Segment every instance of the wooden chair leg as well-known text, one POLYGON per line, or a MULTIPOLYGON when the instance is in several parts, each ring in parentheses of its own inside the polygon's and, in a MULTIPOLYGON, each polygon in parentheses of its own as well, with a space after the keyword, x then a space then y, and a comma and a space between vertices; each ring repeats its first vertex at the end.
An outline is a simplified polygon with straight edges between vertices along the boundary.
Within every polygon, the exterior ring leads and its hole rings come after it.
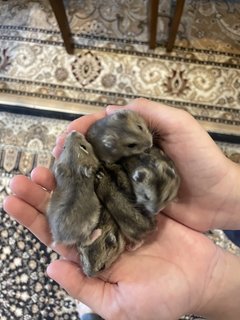
POLYGON ((171 52, 173 48, 178 30, 179 25, 183 11, 185 0, 177 0, 176 5, 175 11, 172 19, 170 28, 169 33, 168 41, 166 46, 166 50, 167 52, 171 52))
POLYGON ((72 54, 73 54, 74 48, 72 40, 71 33, 67 17, 64 5, 63 0, 49 0, 50 3, 53 11, 54 13, 59 26, 67 53, 72 54))
POLYGON ((149 37, 149 47, 150 49, 154 49, 156 47, 157 29, 158 11, 159 4, 159 0, 149 0, 150 4, 149 9, 148 19, 149 37))

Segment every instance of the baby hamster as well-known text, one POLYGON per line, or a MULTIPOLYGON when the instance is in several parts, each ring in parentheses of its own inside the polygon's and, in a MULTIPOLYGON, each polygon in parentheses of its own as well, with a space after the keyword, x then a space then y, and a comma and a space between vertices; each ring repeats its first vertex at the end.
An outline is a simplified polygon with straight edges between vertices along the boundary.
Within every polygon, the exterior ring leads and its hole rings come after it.
POLYGON ((121 168, 122 167, 114 164, 113 168, 109 167, 101 168, 102 174, 100 178, 96 182, 96 193, 101 202, 108 210, 118 225, 121 231, 128 243, 128 248, 137 248, 143 241, 147 234, 156 229, 156 222, 155 218, 143 214, 135 207, 135 200, 128 177, 121 168), (115 180, 113 178, 115 174, 115 180))
POLYGON ((152 136, 144 119, 137 113, 130 110, 119 110, 114 113, 106 117, 95 122, 87 131, 86 138, 92 145, 97 157, 104 162, 113 163, 119 160, 120 158, 141 153, 152 146, 152 136))
POLYGON ((103 209, 101 215, 99 222, 98 228, 102 230, 101 235, 91 244, 87 246, 77 245, 77 248, 80 254, 80 258, 83 271, 87 276, 95 276, 99 272, 109 268, 112 264, 119 256, 123 251, 125 247, 125 240, 118 226, 114 220, 111 216, 107 209, 103 209))
POLYGON ((99 166, 99 162, 94 153, 91 145, 86 140, 84 136, 78 132, 72 131, 66 138, 64 149, 59 158, 54 162, 53 171, 56 181, 56 187, 52 194, 47 210, 47 215, 54 242, 60 242, 66 244, 73 244, 80 242, 83 244, 88 244, 95 240, 102 232, 96 228, 98 223, 100 214, 100 203, 94 191, 94 187, 95 173, 99 166))
POLYGON ((123 159, 121 163, 126 171, 131 181, 133 187, 137 205, 140 205, 145 213, 152 215, 156 214, 168 204, 168 203, 176 198, 180 183, 180 179, 173 162, 163 151, 156 147, 152 147, 149 152, 143 153, 140 155, 123 159))

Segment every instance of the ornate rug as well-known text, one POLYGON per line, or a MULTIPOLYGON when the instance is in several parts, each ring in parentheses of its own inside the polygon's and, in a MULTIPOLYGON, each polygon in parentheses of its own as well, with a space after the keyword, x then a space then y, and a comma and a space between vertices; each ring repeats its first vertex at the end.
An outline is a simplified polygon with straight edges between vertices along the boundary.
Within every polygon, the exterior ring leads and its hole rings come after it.
MULTIPOLYGON (((165 0, 160 1, 158 28, 158 47, 153 51, 148 49, 147 9, 148 1, 72 0, 65 1, 76 49, 74 56, 67 55, 63 46, 63 42, 55 19, 47 0, 0 0, 0 206, 3 199, 9 192, 9 179, 19 172, 28 176, 33 167, 40 164, 49 167, 52 161, 51 152, 56 136, 65 129, 68 121, 51 118, 53 116, 71 119, 78 115, 92 112, 100 109, 108 104, 124 104, 134 98, 142 96, 188 110, 204 127, 222 142, 218 142, 219 146, 230 159, 240 163, 239 130, 240 120, 240 3, 236 1, 201 1, 187 0, 174 51, 167 55, 164 48, 171 13, 170 2, 165 0), (27 116, 20 113, 42 114, 46 117, 27 116)), ((78 319, 75 302, 56 284, 45 276, 46 267, 51 260, 56 259, 56 254, 42 246, 38 240, 28 231, 10 218, 1 209, 0 224, 0 318, 4 320, 14 319, 78 319)), ((210 235, 215 242, 235 254, 239 254, 239 249, 232 244, 220 230, 214 230, 210 235)), ((190 314, 182 319, 199 319, 190 314)))
POLYGON ((46 276, 45 273, 47 266, 51 261, 57 258, 57 254, 43 245, 25 228, 9 217, 2 209, 2 202, 5 196, 10 193, 9 184, 9 180, 15 175, 19 173, 29 175, 33 167, 37 165, 50 166, 52 161, 51 150, 55 143, 56 136, 63 131, 67 123, 67 121, 31 117, 1 112, 0 117, 0 223, 0 320, 30 319, 39 320, 46 320, 51 319, 56 320, 75 320, 79 319, 76 307, 75 301, 71 298, 53 281, 46 276))
POLYGON ((169 1, 160 1, 158 25, 158 47, 154 50, 148 50, 147 0, 126 1, 66 0, 66 8, 76 49, 74 56, 69 56, 65 51, 57 23, 47 0, 14 0, 6 1, 0 0, 0 99, 2 103, 37 110, 59 111, 75 114, 89 113, 109 104, 124 104, 134 98, 142 96, 188 110, 211 132, 239 135, 240 113, 240 3, 236 1, 201 1, 187 0, 181 22, 175 48, 171 54, 167 54, 164 47, 167 37, 172 8, 169 1))

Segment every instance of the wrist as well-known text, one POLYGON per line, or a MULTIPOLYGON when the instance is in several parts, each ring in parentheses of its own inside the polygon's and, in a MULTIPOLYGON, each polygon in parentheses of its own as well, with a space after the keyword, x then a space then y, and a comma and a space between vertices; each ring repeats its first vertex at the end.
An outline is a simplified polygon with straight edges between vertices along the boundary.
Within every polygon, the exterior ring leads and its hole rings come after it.
POLYGON ((228 193, 225 197, 225 203, 224 207, 225 215, 225 220, 221 226, 219 227, 222 229, 234 229, 232 230, 240 229, 240 167, 238 164, 228 161, 230 162, 229 169, 229 181, 228 186, 226 186, 227 193, 228 193))
POLYGON ((209 282, 207 283, 206 288, 202 294, 202 299, 199 306, 197 307, 195 312, 212 320, 226 320, 224 319, 233 320, 239 320, 240 310, 240 257, 235 256, 219 248, 218 256, 216 260, 215 259, 215 264, 209 277, 209 282))

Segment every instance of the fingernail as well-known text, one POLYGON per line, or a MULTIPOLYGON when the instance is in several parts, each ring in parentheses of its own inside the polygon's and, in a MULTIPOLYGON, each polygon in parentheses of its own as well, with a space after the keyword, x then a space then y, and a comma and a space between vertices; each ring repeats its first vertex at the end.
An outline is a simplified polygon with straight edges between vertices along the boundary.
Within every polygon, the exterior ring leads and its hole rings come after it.
POLYGON ((55 146, 53 150, 52 149, 52 154, 55 159, 59 158, 60 154, 61 154, 61 150, 59 150, 59 147, 55 146))
POLYGON ((109 104, 106 108, 106 112, 108 113, 112 113, 118 110, 123 108, 125 106, 110 105, 109 104))
POLYGON ((45 271, 47 276, 51 278, 52 278, 52 274, 53 272, 51 264, 50 263, 47 267, 47 269, 45 271))

